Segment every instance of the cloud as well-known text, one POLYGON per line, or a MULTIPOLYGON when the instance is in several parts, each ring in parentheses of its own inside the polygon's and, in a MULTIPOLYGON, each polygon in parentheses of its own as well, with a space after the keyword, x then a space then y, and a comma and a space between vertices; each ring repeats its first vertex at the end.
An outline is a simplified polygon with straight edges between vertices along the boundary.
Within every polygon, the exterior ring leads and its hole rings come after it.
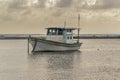
POLYGON ((103 8, 120 8, 120 0, 103 0, 103 8))
POLYGON ((70 7, 74 5, 76 5, 81 6, 78 8, 85 9, 103 9, 116 8, 120 8, 120 0, 36 0, 35 4, 33 1, 34 0, 1 0, 3 3, 3 1, 8 3, 8 8, 13 9, 23 9, 27 7, 29 7, 28 4, 29 2, 33 4, 29 5, 35 8, 37 7, 38 8, 43 8, 56 7, 61 8, 70 7), (90 4, 94 3, 95 1, 95 4, 91 5, 90 4), (50 7, 47 7, 48 6, 50 7))
POLYGON ((16 21, 18 18, 21 19, 23 18, 23 20, 25 16, 29 16, 33 17, 35 16, 31 16, 32 14, 38 16, 40 16, 38 13, 44 12, 46 12, 47 9, 49 11, 47 12, 51 14, 49 15, 56 17, 60 16, 65 13, 65 9, 63 8, 68 7, 70 7, 72 4, 72 0, 36 0, 37 3, 33 3, 33 1, 31 0, 8 0, 4 1, 4 0, 2 1, 6 4, 5 5, 1 7, 6 7, 4 10, 5 14, 0 15, 2 20, 11 20, 13 17, 16 21), (54 8, 51 10, 49 10, 49 8, 54 8), (45 7, 46 9, 44 9, 45 7), (35 12, 39 12, 37 13, 35 12), (47 4, 49 5, 46 5, 47 4))
POLYGON ((10 21, 14 20, 12 16, 8 15, 3 15, 5 16, 0 16, 0 20, 1 19, 4 21, 10 21))
POLYGON ((120 0, 96 0, 96 3, 93 5, 89 6, 87 2, 84 2, 84 3, 81 8, 86 9, 107 9, 116 8, 120 8, 120 0))
POLYGON ((47 0, 38 0, 38 4, 36 5, 35 6, 39 8, 40 6, 40 8, 44 8, 45 6, 45 4, 47 0))
MULTIPOLYGON (((2 0, 0 4, 0 13, 1 11, 0 15, 1 17, 0 19, 6 20, 17 19, 15 20, 20 19, 24 19, 26 17, 30 16, 34 18, 35 16, 38 17, 41 15, 45 15, 45 13, 47 13, 46 15, 57 17, 60 17, 65 15, 70 12, 72 13, 70 14, 77 13, 75 12, 76 10, 77 7, 79 13, 80 9, 82 14, 82 10, 86 10, 87 12, 92 10, 91 14, 92 13, 95 13, 96 10, 100 10, 107 9, 109 10, 106 12, 110 12, 111 8, 118 8, 116 9, 120 8, 120 0, 35 0, 35 2, 32 1, 34 0, 2 0), (73 12, 70 10, 74 9, 75 9, 75 10, 73 10, 73 12), (4 2, 4 6, 3 4, 4 2)), ((97 15, 98 16, 103 14, 104 13, 97 15)), ((96 12, 99 13, 99 11, 96 12)), ((83 12, 84 14, 86 13, 84 12, 83 12)), ((119 13, 116 14, 119 15, 119 13)))
POLYGON ((10 0, 12 1, 7 1, 8 3, 8 8, 11 9, 24 9, 24 8, 32 6, 32 7, 37 8, 43 8, 56 7, 60 8, 69 7, 72 5, 72 1, 74 0, 36 0, 35 4, 32 0, 10 0))
POLYGON ((60 17, 65 11, 61 9, 56 9, 58 10, 53 11, 52 16, 56 17, 60 17))
POLYGON ((72 1, 74 0, 59 0, 56 5, 58 7, 70 7, 72 5, 72 1))
POLYGON ((27 1, 28 0, 13 0, 8 3, 8 8, 11 9, 22 9, 26 7, 27 1))

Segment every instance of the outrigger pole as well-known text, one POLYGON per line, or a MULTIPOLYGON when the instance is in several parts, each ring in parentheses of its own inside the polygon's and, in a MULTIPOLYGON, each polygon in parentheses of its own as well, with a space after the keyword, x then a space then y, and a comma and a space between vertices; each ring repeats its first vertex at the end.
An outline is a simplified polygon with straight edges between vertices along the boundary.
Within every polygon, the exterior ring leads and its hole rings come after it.
POLYGON ((29 43, 30 35, 28 35, 28 40, 27 49, 28 54, 29 52, 29 43))
POLYGON ((80 30, 80 14, 78 14, 78 42, 79 44, 79 40, 80 34, 79 36, 80 30))

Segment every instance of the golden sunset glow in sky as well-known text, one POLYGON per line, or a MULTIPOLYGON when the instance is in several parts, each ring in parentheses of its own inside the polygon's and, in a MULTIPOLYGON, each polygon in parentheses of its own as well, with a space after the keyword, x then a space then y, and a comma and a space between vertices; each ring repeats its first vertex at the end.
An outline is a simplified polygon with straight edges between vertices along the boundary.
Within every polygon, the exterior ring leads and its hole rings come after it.
POLYGON ((64 21, 66 21, 66 27, 72 27, 77 28, 77 23, 78 25, 77 18, 79 13, 80 15, 80 22, 81 34, 120 34, 120 0, 0 0, 0 34, 40 34, 45 32, 44 29, 45 28, 52 26, 61 26, 61 28, 64 24, 64 21))

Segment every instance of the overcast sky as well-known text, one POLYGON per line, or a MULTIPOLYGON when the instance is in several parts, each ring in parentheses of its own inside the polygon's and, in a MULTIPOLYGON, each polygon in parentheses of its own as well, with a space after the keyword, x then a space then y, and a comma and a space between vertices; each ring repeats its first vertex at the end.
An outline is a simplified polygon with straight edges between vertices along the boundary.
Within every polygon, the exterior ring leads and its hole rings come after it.
POLYGON ((64 25, 64 21, 66 21, 66 27, 77 27, 77 17, 79 13, 80 15, 80 20, 81 34, 120 34, 120 0, 0 0, 0 34, 14 33, 14 34, 35 33, 35 34, 44 33, 44 28, 46 28, 52 26, 62 26, 64 25))

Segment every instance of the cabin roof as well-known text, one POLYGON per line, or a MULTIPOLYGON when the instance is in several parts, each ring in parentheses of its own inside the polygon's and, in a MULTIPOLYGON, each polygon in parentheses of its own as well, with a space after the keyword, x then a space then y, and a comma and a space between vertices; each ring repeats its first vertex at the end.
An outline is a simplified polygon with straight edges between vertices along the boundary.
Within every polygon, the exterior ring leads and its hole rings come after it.
POLYGON ((68 30, 76 30, 78 28, 68 28, 56 27, 50 27, 45 29, 57 29, 68 30))

